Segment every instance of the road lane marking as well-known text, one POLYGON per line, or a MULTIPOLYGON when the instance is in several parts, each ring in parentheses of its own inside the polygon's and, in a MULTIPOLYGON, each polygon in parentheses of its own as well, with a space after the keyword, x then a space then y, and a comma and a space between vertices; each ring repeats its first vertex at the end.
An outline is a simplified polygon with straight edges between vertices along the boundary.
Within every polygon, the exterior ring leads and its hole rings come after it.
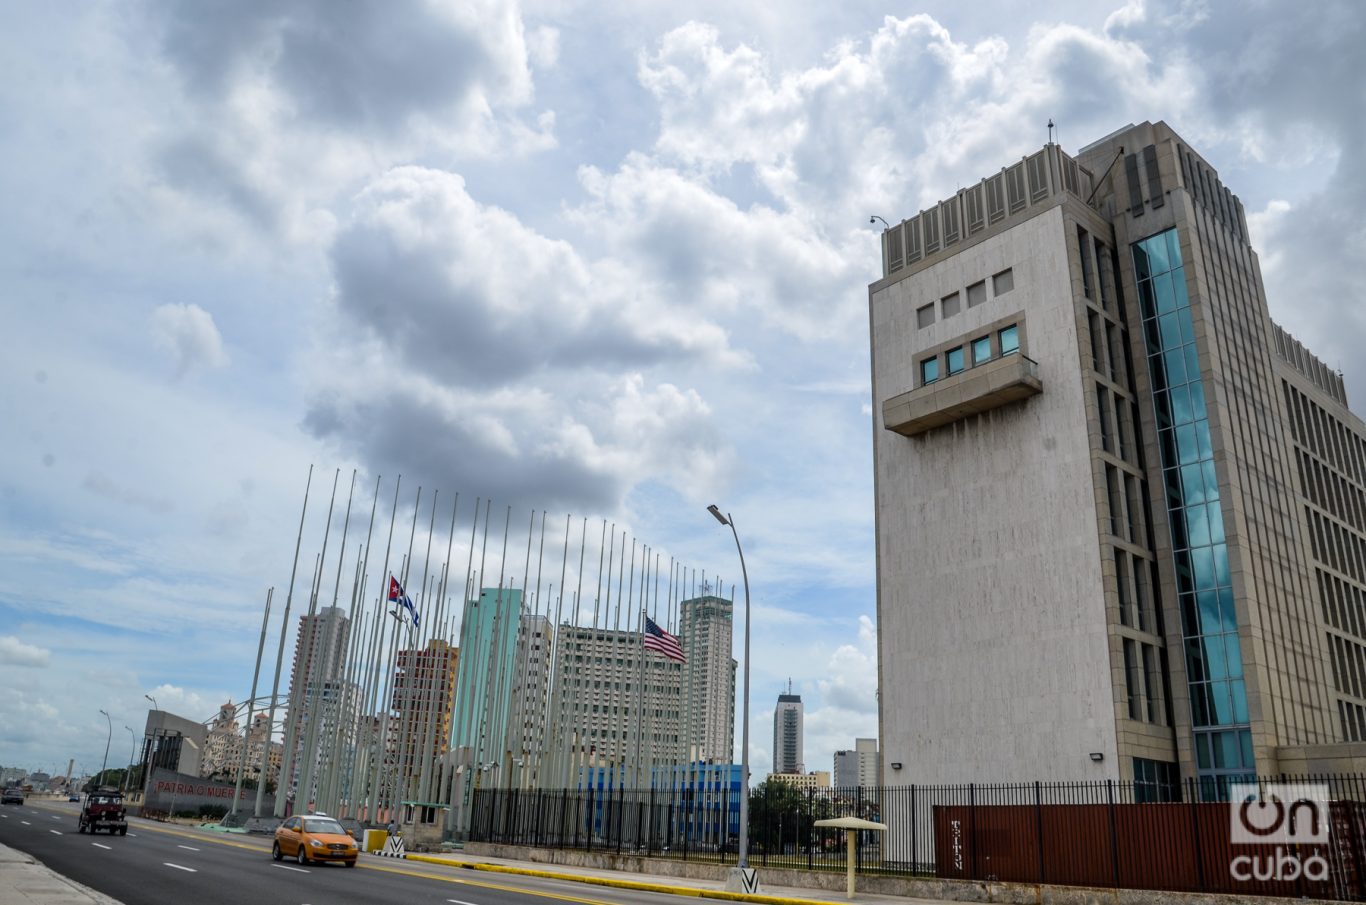
POLYGON ((92 842, 91 844, 96 847, 98 847, 107 850, 111 850, 111 847, 100 843, 92 842))
POLYGON ((129 837, 133 837, 135 838, 137 834, 131 832, 127 834, 129 837))
POLYGON ((163 862, 164 865, 170 867, 188 872, 197 872, 196 869, 183 866, 169 862, 163 862))
POLYGON ((54 820, 58 820, 62 819, 59 815, 54 815, 50 818, 54 820))
POLYGON ((25 820, 20 822, 24 825, 31 825, 30 822, 25 820))
POLYGON ((198 852, 200 849, 185 845, 178 845, 178 847, 186 850, 198 852))
POLYGON ((308 873, 311 871, 301 868, 278 864, 274 864, 273 866, 282 869, 298 872, 308 873))
POLYGON ((476 903, 472 903, 454 899, 447 899, 447 902, 452 903, 455 905, 476 905, 476 903))
POLYGON ((51 833, 58 835, 62 835, 63 834, 59 831, 55 830, 50 830, 51 833))

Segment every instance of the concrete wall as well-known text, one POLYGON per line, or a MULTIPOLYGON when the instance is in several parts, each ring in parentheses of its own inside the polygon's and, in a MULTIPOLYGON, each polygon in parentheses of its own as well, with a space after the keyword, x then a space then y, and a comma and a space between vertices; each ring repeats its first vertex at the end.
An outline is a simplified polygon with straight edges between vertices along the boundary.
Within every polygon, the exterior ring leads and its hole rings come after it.
POLYGON ((1056 206, 895 282, 876 284, 870 298, 878 544, 878 600, 883 780, 890 784, 1117 777, 1114 704, 1087 422, 1088 407, 1079 372, 1077 331, 1061 209, 1056 206), (916 353, 1006 321, 1019 321, 1022 352, 1038 362, 1043 394, 909 439, 882 429, 881 402, 916 385, 916 353), (1014 290, 918 329, 915 309, 1006 269, 1012 267, 1014 290))

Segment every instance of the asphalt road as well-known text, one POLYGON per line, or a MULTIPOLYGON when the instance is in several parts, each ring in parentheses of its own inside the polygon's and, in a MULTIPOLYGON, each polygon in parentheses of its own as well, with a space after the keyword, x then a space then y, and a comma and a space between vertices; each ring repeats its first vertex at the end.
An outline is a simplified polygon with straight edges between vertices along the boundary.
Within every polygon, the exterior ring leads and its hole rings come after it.
POLYGON ((437 865, 365 856, 354 870, 339 864, 299 866, 289 861, 278 863, 271 861, 269 837, 208 833, 130 817, 128 836, 78 834, 76 805, 44 801, 0 806, 0 843, 30 854, 52 870, 129 905, 236 905, 240 903, 318 905, 328 902, 430 905, 548 905, 548 900, 604 905, 635 903, 677 904, 678 898, 664 894, 586 886, 572 882, 504 874, 486 875, 437 865))

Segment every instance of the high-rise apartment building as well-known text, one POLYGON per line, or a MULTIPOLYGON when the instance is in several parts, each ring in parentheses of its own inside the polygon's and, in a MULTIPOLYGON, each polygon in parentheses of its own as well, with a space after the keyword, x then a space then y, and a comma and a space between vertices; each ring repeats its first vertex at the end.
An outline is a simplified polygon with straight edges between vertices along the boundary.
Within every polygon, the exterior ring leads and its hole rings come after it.
POLYGON ((779 693, 773 721, 773 773, 798 774, 804 772, 803 741, 804 710, 801 696, 791 692, 791 682, 787 693, 779 693))
POLYGON ((879 768, 878 747, 877 738, 856 738, 854 749, 837 750, 833 756, 833 786, 838 789, 868 788, 882 785, 879 768))
POLYGON ((430 639, 425 649, 402 649, 397 653, 396 670, 392 684, 392 705, 396 718, 389 723, 391 758, 402 766, 402 775, 410 779, 421 773, 424 763, 433 762, 449 749, 458 659, 458 650, 442 639, 430 639))
POLYGON ((1366 738, 1366 554, 1362 516, 1366 468, 1366 428, 1348 409, 1340 378, 1272 324, 1241 204, 1202 157, 1164 123, 1125 127, 1071 157, 1053 143, 884 232, 884 276, 870 287, 878 571, 880 734, 891 783, 1118 777, 1160 797, 1177 777, 1200 777, 1215 794, 1230 777, 1309 769, 1358 769, 1366 746, 1346 744, 1366 738))
POLYGON ((680 643, 689 658, 682 675, 684 724, 682 730, 688 749, 683 752, 684 759, 690 761, 700 760, 728 764, 734 759, 734 738, 737 661, 732 657, 733 635, 733 602, 710 594, 681 601, 679 635, 680 643))
POLYGON ((290 784, 296 783, 305 772, 304 753, 312 742, 311 757, 316 765, 321 740, 335 736, 341 727, 348 727, 354 718, 354 713, 344 713, 343 709, 353 710, 356 694, 347 692, 344 679, 345 661, 351 623, 344 610, 329 606, 300 617, 289 689, 289 708, 286 718, 287 738, 293 742, 292 755, 287 756, 290 784))
POLYGON ((220 707, 219 713, 212 721, 207 732, 204 750, 200 762, 200 775, 206 777, 235 779, 238 772, 244 739, 236 718, 236 707, 229 701, 220 707))

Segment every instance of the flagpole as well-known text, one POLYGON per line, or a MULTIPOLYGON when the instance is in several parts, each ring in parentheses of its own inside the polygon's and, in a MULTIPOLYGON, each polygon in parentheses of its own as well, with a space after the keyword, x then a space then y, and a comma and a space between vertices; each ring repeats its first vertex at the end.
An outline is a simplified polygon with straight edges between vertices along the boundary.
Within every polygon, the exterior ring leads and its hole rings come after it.
MULTIPOLYGON (((415 749, 410 756, 409 743, 418 716, 415 706, 419 693, 422 669, 422 641, 426 631, 420 626, 420 613, 407 590, 408 584, 405 580, 402 597, 405 608, 409 610, 414 622, 409 627, 409 661, 411 674, 404 677, 408 688, 403 700, 396 699, 392 702, 396 711, 402 705, 409 713, 399 712, 399 737, 396 770, 396 804, 401 805, 405 797, 411 795, 412 790, 410 773, 415 749)), ((430 555, 440 489, 434 489, 432 499, 421 591, 418 598, 426 609, 430 569, 430 555)), ((390 682, 397 683, 397 673, 390 682)))
MULTIPOLYGON (((321 696, 316 719, 311 713, 305 746, 308 758, 303 767, 305 801, 319 802, 322 784, 319 780, 325 766, 324 756, 329 711, 338 707, 340 688, 333 689, 332 700, 329 701, 329 687, 336 684, 333 678, 334 673, 344 673, 344 663, 332 663, 337 646, 337 633, 342 631, 341 616, 338 606, 341 573, 344 567, 347 540, 357 472, 353 469, 344 522, 341 548, 339 552, 334 589, 334 595, 326 622, 321 696)), ((341 715, 338 708, 331 723, 339 722, 341 715)), ((345 629, 349 639, 350 625, 348 617, 345 629)))
MULTIPOLYGON (((304 746, 306 758, 301 767, 301 787, 304 806, 316 801, 314 790, 317 776, 321 768, 319 736, 328 720, 328 712, 335 703, 328 700, 332 674, 338 665, 333 662, 337 632, 341 630, 340 613, 337 607, 341 573, 343 569, 350 516, 353 499, 356 473, 353 469, 344 522, 341 549, 339 553, 333 600, 326 620, 320 682, 321 687, 314 706, 310 707, 304 746)), ((325 536, 323 555, 324 568, 327 541, 325 536)), ((319 584, 322 578, 320 570, 319 584)))
MULTIPOLYGON (((254 816, 259 818, 261 814, 265 787, 268 776, 269 758, 274 730, 274 721, 278 698, 278 689, 282 665, 283 653, 288 630, 288 622, 301 545, 303 528, 306 515, 312 476, 314 466, 310 464, 305 494, 296 541, 296 546, 283 616, 269 711, 266 739, 263 747, 261 767, 258 776, 257 792, 254 808, 254 816)), ((280 795, 280 775, 277 773, 277 787, 276 794, 280 795)))
MULTIPOLYGON (((391 628, 383 672, 379 674, 376 689, 375 715, 378 719, 378 728, 374 769, 372 776, 375 812, 372 822, 378 823, 381 812, 387 807, 392 808, 385 783, 385 766, 389 756, 389 718, 392 707, 391 695, 394 664, 398 647, 398 633, 402 620, 400 615, 391 628)), ((409 547, 410 554, 421 497, 422 489, 419 485, 415 499, 409 547)), ((383 583, 386 589, 385 599, 380 604, 387 608, 388 591, 394 577, 387 567, 389 556, 386 552, 386 566, 383 583)), ((401 568, 405 578, 407 572, 401 568)), ((396 507, 398 498, 396 488, 396 507)))
POLYGON ((394 497, 391 507, 391 521, 388 532, 384 561, 380 577, 380 585, 384 590, 376 601, 377 607, 372 627, 371 642, 369 647, 370 667, 363 699, 366 770, 360 781, 364 784, 366 820, 372 824, 376 824, 380 805, 378 779, 371 779, 371 761, 382 762, 384 754, 384 740, 376 731, 377 701, 380 685, 380 668, 384 652, 384 638, 382 630, 383 615, 387 612, 387 594, 390 560, 401 486, 401 473, 396 480, 394 497))
MULTIPOLYGON (((274 588, 272 586, 267 592, 250 697, 248 701, 248 709, 242 749, 240 754, 232 805, 231 814, 236 815, 238 811, 247 761, 251 729, 261 664, 268 624, 274 588)), ((258 786, 264 782, 264 776, 258 776, 258 786)), ((267 737, 267 748, 269 741, 267 737)))
POLYGON ((366 594, 365 587, 368 576, 368 559, 371 549, 381 476, 377 475, 365 542, 358 554, 356 571, 353 577, 348 653, 343 688, 342 725, 338 734, 337 745, 341 750, 341 762, 333 769, 328 797, 329 805, 339 807, 343 799, 342 778, 345 777, 345 808, 340 809, 343 816, 358 816, 356 766, 360 737, 360 682, 364 669, 363 651, 366 643, 364 624, 366 594))
MULTIPOLYGON (((290 707, 286 729, 286 742, 282 756, 281 777, 277 784, 277 799, 275 805, 275 817, 283 818, 290 787, 293 783, 295 749, 299 743, 298 733, 300 721, 306 716, 298 711, 303 707, 301 699, 307 699, 308 675, 298 676, 300 688, 295 688, 295 681, 291 681, 290 707)), ((323 550, 316 561, 314 575, 310 583, 309 607, 307 615, 311 617, 315 611, 317 596, 317 583, 325 554, 335 502, 336 488, 339 480, 340 468, 334 472, 334 482, 325 529, 323 550)))
POLYGON ((476 497, 467 554, 467 567, 460 608, 459 650, 457 656, 453 714, 450 743, 453 755, 449 778, 447 831, 455 836, 464 832, 463 820, 466 802, 465 796, 470 767, 465 761, 469 753, 468 739, 464 727, 465 714, 471 705, 470 699, 472 679, 467 679, 471 659, 475 654, 466 642, 467 617, 471 608, 471 581, 473 569, 473 555, 479 520, 481 497, 476 497), (457 793, 460 797, 457 811, 457 793))
MULTIPOLYGON (((432 801, 431 782, 435 757, 434 749, 441 747, 436 736, 437 728, 436 704, 443 701, 446 693, 444 684, 439 695, 436 686, 438 675, 444 675, 449 669, 449 635, 443 639, 437 637, 437 627, 441 625, 445 614, 447 582, 455 528, 457 519, 459 496, 458 491, 453 499, 451 522, 448 532, 448 547, 437 592, 437 608, 430 638, 445 642, 447 646, 439 655, 441 669, 439 674, 436 669, 438 657, 434 651, 429 668, 430 672, 425 704, 426 721, 422 741, 422 765, 419 779, 418 798, 425 802, 432 801)), ((442 714, 446 712, 452 702, 442 702, 442 714)), ((444 718, 440 722, 444 727, 444 718)))

